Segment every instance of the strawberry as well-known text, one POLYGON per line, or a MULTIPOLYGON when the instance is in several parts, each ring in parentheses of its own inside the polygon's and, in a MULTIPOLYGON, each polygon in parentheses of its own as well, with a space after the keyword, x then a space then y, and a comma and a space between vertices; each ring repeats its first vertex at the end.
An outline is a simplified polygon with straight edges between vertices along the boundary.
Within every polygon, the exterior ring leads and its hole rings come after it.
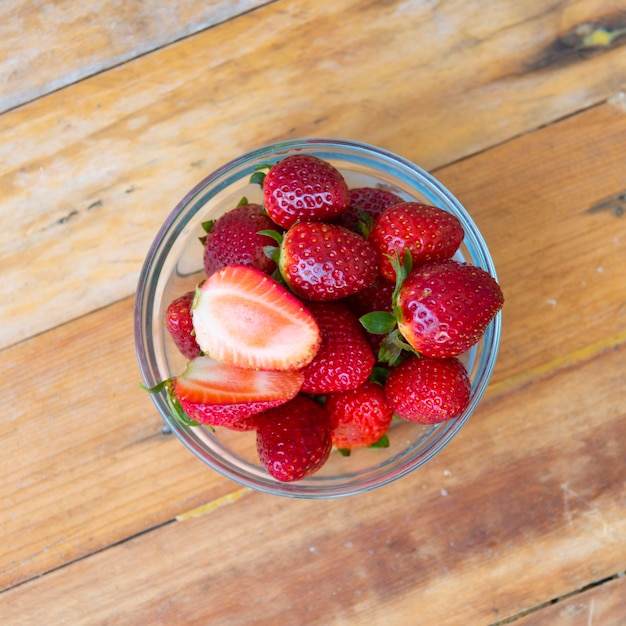
POLYGON ((337 300, 355 293, 372 284, 378 274, 378 257, 372 246, 363 237, 340 226, 317 222, 300 222, 291 227, 282 238, 279 257, 279 270, 286 283, 296 295, 307 300, 320 301, 337 300))
POLYGON ((299 369, 311 362, 319 347, 321 339, 319 328, 312 315, 297 298, 281 285, 262 272, 253 268, 241 266, 226 266, 213 274, 198 287, 192 313, 194 327, 197 341, 203 352, 217 360, 243 368, 274 370, 294 370, 299 369))
POLYGON ((387 400, 397 415, 408 421, 424 424, 434 424, 457 417, 463 413, 470 401, 470 381, 466 370, 462 363, 454 357, 441 359, 412 355, 390 371, 385 384, 385 393, 387 400))
POLYGON ((280 481, 288 482, 301 479, 314 473, 320 469, 328 458, 332 447, 330 418, 326 410, 312 399, 299 394, 293 399, 279 407, 270 409, 258 416, 257 425, 257 451, 261 462, 272 476, 280 481))
POLYGON ((460 246, 464 236, 462 225, 457 217, 439 208, 416 202, 402 202, 386 209, 376 221, 369 236, 370 241, 380 257, 380 273, 389 280, 394 280, 395 276, 390 257, 402 258, 406 249, 411 252, 413 264, 417 265, 436 260, 443 260, 451 258, 460 246))
POLYGON ((204 267, 208 277, 217 270, 228 265, 241 265, 254 267, 268 274, 273 273, 276 263, 264 254, 264 247, 273 244, 273 240, 268 236, 259 234, 259 231, 275 228, 274 223, 264 212, 260 205, 243 203, 219 217, 215 222, 206 222, 205 227, 207 233, 204 239, 204 267))
POLYGON ((387 207, 402 202, 402 198, 387 190, 374 187, 359 187, 350 190, 350 204, 348 208, 334 223, 357 233, 363 234, 363 228, 371 230, 371 226, 387 207))
POLYGON ((293 371, 268 371, 244 369, 216 361, 206 356, 199 356, 188 363, 186 369, 181 375, 168 380, 154 388, 158 391, 161 387, 167 389, 170 403, 176 414, 184 421, 192 420, 198 423, 214 426, 223 426, 236 430, 249 430, 255 427, 255 421, 251 418, 259 413, 289 401, 299 392, 303 381, 303 374, 293 371))
POLYGON ((309 308, 316 320, 321 332, 321 345, 313 361, 301 370, 304 376, 302 391, 311 394, 323 394, 334 391, 353 389, 365 382, 371 373, 375 362, 375 358, 358 321, 343 303, 311 303, 309 308))
POLYGON ((177 298, 168 305, 165 315, 165 324, 168 331, 179 351, 188 359, 192 359, 199 355, 201 351, 196 340, 192 322, 191 309, 195 294, 195 292, 191 291, 177 298))
POLYGON ((393 415, 393 410, 387 401, 383 387, 376 383, 367 381, 356 389, 329 393, 326 398, 325 408, 329 412, 333 428, 332 433, 333 446, 343 450, 349 450, 373 445, 385 435, 391 423, 393 415))
POLYGON ((264 205, 270 217, 279 225, 286 229, 293 225, 297 220, 304 221, 331 220, 345 211, 349 207, 350 199, 348 187, 341 173, 331 163, 310 155, 299 154, 286 157, 271 167, 263 182, 264 205))
POLYGON ((502 292, 496 280, 481 268, 451 260, 425 264, 412 269, 398 292, 396 312, 399 331, 414 349, 424 355, 443 358, 460 355, 479 341, 487 326, 503 305, 504 300, 502 292))

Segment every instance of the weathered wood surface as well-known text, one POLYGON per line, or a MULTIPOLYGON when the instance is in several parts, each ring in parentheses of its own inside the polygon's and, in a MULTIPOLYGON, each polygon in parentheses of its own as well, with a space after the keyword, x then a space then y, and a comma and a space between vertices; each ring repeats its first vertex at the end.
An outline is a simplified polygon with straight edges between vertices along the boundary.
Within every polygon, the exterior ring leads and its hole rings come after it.
POLYGON ((131 300, 125 300, 3 352, 3 397, 20 411, 1 425, 0 440, 7 463, 1 479, 6 518, 0 543, 11 548, 3 559, 2 588, 68 563, 72 564, 0 595, 1 614, 26 624, 63 613, 74 624, 91 622, 83 607, 93 606, 101 623, 255 623, 367 623, 387 615, 390 623, 406 623, 418 611, 423 624, 487 624, 506 618, 626 569, 626 547, 624 394, 626 365, 623 330, 625 224, 618 211, 596 210, 606 195, 618 197, 626 123, 626 112, 613 101, 439 171, 473 212, 493 249, 507 301, 501 357, 484 405, 457 438, 432 463, 398 483, 347 502, 301 503, 250 493, 206 469, 171 436, 165 436, 149 399, 132 384, 138 377, 132 346, 131 300), (215 503, 209 514, 153 529, 207 502, 215 503), (570 171, 577 171, 576 183, 554 187, 570 171), (242 584, 256 597, 248 604, 239 601, 242 584), (558 284, 557 306, 544 300, 558 284), (106 548, 152 527, 151 531, 116 547, 106 548), (105 403, 93 390, 99 384, 109 400, 105 403), (52 370, 43 355, 60 359, 52 370), (90 373, 90 385, 80 384, 86 368, 90 373), (37 390, 30 390, 31 380, 45 380, 37 390), (107 342, 102 344, 101 328, 107 324, 107 342), (271 576, 273 592, 261 584, 271 576), (29 366, 30 379, 17 376, 29 366))
MULTIPOLYGON (((292 501, 249 491, 202 516, 170 523, 0 594, 1 615, 11 624, 69 623, 76 624, 287 624, 405 624, 444 625, 491 624, 616 573, 626 562, 626 494, 624 460, 626 453, 626 424, 623 393, 626 368, 624 345, 484 404, 455 441, 422 470, 387 487, 344 501, 292 501)), ((152 465, 154 484, 161 478, 155 461, 152 465)), ((133 484, 125 489, 143 503, 133 484)), ((91 496, 84 489, 82 507, 91 496)))
POLYGON ((164 3, 101 3, 102 16, 124 16, 124 28, 106 19, 90 21, 93 3, 26 3, 15 0, 0 7, 0 98, 19 92, 28 103, 0 115, 0 390, 6 409, 0 424, 0 622, 13 626, 48 624, 462 624, 625 624, 626 518, 626 216, 626 12, 622 1, 540 2, 426 2, 301 1, 178 3, 168 20, 164 3), (490 246, 507 299, 500 357, 484 403, 457 438, 431 463, 398 483, 345 501, 313 502, 286 500, 251 492, 212 472, 167 434, 148 396, 139 389, 132 333, 132 295, 143 257, 159 225, 186 189, 227 159, 269 141, 305 135, 346 137, 380 145, 433 169, 471 211, 490 246), (50 30, 37 31, 47 15, 50 30))
POLYGON ((53 2, 34 2, 30 0, 4 0, 0 5, 0 112, 10 109, 137 57, 265 4, 259 0, 179 0, 175 2, 160 0, 135 0, 131 2, 82 0, 78 2, 70 0, 57 0, 53 2))
MULTIPOLYGON (((438 167, 600 102, 620 92, 626 82, 626 48, 620 32, 626 23, 622 0, 594 0, 548 5, 542 0, 499 2, 485 10, 483 2, 384 2, 299 0, 294 2, 277 1, 8 112, 0 118, 0 198, 3 227, 0 232, 0 300, 0 347, 9 345, 133 294, 144 254, 163 219, 192 185, 226 160, 265 143, 296 136, 336 136, 369 142, 392 150, 428 168, 438 167)), ((140 22, 128 27, 141 40, 140 22)), ((55 70, 38 68, 39 76, 55 70)))

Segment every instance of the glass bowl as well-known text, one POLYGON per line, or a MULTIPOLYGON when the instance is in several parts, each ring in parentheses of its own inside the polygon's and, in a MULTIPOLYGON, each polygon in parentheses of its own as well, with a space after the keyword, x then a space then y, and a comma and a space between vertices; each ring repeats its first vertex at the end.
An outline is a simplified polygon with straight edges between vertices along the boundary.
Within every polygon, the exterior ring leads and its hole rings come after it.
MULTIPOLYGON (((455 258, 481 267, 496 278, 495 269, 487 246, 471 217, 455 197, 429 173, 401 157, 376 147, 351 141, 318 138, 286 141, 255 150, 228 163, 205 178, 184 197, 160 229, 148 253, 139 278, 135 304, 135 335, 137 356, 145 385, 151 387, 170 376, 182 373, 186 363, 172 342, 164 324, 164 313, 170 301, 195 287, 203 278, 203 248, 197 239, 204 234, 202 222, 215 218, 235 207, 244 195, 250 202, 262 203, 261 187, 248 181, 258 165, 273 163, 293 153, 307 153, 329 161, 342 172, 350 187, 379 186, 390 190, 402 197, 433 204, 459 217, 465 231, 465 239, 455 258)), ((354 450, 348 458, 334 450, 324 467, 311 477, 288 483, 278 481, 267 473, 256 457, 256 433, 188 426, 174 417, 164 393, 152 395, 156 407, 170 429, 190 451, 213 469, 243 485, 271 494, 308 498, 329 498, 355 494, 379 487, 402 477, 424 464, 452 440, 475 410, 492 374, 500 341, 501 317, 500 312, 489 325, 481 341, 462 357, 470 376, 472 392, 470 404, 463 414, 456 419, 432 426, 423 426, 394 419, 389 432, 390 447, 354 450)))

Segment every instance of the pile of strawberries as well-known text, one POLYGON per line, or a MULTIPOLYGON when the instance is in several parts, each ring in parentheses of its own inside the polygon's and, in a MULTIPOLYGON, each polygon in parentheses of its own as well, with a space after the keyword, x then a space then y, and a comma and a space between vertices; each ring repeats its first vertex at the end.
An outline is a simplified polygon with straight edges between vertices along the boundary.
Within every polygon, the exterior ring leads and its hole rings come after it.
POLYGON ((422 424, 433 424, 460 416, 470 401, 470 381, 465 367, 457 357, 477 343, 504 301, 497 282, 484 270, 452 259, 465 236, 458 218, 442 209, 403 199, 386 189, 371 187, 350 189, 341 173, 330 163, 310 155, 296 154, 260 169, 251 178, 263 188, 263 206, 245 200, 215 221, 205 223, 204 262, 206 277, 193 292, 183 294, 168 306, 165 320, 172 339, 189 362, 184 372, 157 385, 152 391, 167 390, 169 402, 178 417, 188 423, 256 432, 258 457, 269 473, 280 481, 295 481, 320 470, 334 446, 346 455, 356 448, 388 445, 387 432, 394 417, 422 424))

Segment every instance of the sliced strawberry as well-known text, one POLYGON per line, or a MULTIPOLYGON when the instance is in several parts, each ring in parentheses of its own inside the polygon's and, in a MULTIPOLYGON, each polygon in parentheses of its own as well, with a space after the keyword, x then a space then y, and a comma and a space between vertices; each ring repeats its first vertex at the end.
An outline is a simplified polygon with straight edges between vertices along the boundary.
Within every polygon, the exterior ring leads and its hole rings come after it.
POLYGON ((300 372, 292 371, 287 372, 244 369, 216 361, 209 357, 201 356, 189 362, 183 374, 173 379, 172 391, 187 416, 198 423, 229 427, 238 430, 249 430, 256 425, 248 419, 256 414, 284 403, 294 397, 300 389, 303 381, 303 376, 300 372))
POLYGON ((299 369, 311 362, 317 352, 321 340, 319 328, 313 316, 295 296, 274 280, 259 270, 241 266, 227 266, 217 271, 198 287, 192 313, 196 339, 203 352, 217 360, 243 368, 271 370, 294 370, 299 369))

